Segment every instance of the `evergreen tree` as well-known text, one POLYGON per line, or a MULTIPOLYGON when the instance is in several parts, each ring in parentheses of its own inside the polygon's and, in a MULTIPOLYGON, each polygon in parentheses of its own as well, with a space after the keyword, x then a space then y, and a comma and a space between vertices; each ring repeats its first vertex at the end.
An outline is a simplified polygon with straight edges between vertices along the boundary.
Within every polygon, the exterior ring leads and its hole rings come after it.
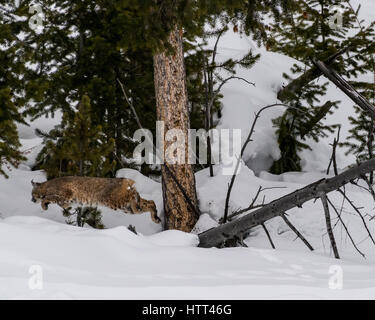
POLYGON ((22 71, 24 67, 20 58, 20 47, 17 43, 17 39, 15 33, 19 27, 18 23, 12 24, 12 18, 11 9, 8 10, 0 5, 0 97, 0 175, 8 177, 3 166, 11 167, 9 166, 17 167, 20 161, 25 160, 22 154, 19 150, 20 145, 16 123, 24 123, 23 117, 20 112, 23 101, 21 98, 22 86, 22 82, 18 75, 22 71))
POLYGON ((86 224, 96 229, 104 229, 105 227, 101 220, 102 216, 101 211, 96 208, 88 207, 78 207, 74 209, 71 208, 63 209, 63 215, 69 219, 66 221, 68 224, 75 225, 83 228, 86 224))
POLYGON ((45 142, 45 146, 38 156, 37 160, 40 164, 41 169, 45 170, 49 179, 55 177, 68 175, 91 176, 107 176, 113 169, 115 164, 110 161, 108 156, 114 147, 114 143, 113 138, 107 141, 100 125, 94 125, 92 121, 92 117, 90 101, 88 97, 84 95, 77 111, 72 114, 65 112, 61 124, 49 134, 45 134, 38 130, 38 134, 44 136, 45 142))
MULTIPOLYGON (((152 53, 146 46, 141 49, 132 47, 124 48, 119 45, 124 37, 124 30, 132 19, 119 8, 121 1, 103 1, 97 4, 91 1, 69 2, 60 0, 54 1, 46 0, 42 2, 43 14, 43 32, 37 33, 30 29, 26 19, 21 24, 14 18, 10 23, 15 39, 14 46, 22 58, 25 69, 20 69, 13 61, 8 67, 23 80, 22 85, 24 90, 20 92, 29 115, 35 118, 45 115, 53 115, 57 111, 63 113, 72 113, 73 106, 79 102, 84 93, 91 98, 91 118, 94 125, 101 125, 107 142, 113 137, 115 145, 108 157, 116 166, 112 174, 118 169, 129 165, 127 159, 131 158, 136 143, 131 139, 134 132, 138 128, 120 87, 118 80, 122 83, 140 115, 144 126, 154 131, 155 122, 152 53), (22 33, 22 41, 16 38, 22 33)), ((28 10, 33 1, 25 0, 13 11, 19 17, 30 16, 28 10)), ((129 34, 135 32, 128 30, 129 34)))
MULTIPOLYGON (((353 154, 357 157, 357 162, 362 162, 373 158, 375 153, 375 121, 365 112, 357 106, 354 106, 355 111, 355 115, 349 117, 352 128, 349 130, 350 134, 346 142, 339 144, 348 148, 346 154, 353 154)), ((367 42, 371 44, 364 50, 362 50, 362 56, 360 61, 365 69, 366 74, 370 75, 369 80, 352 82, 352 84, 364 97, 374 105, 375 105, 375 40, 375 23, 370 24, 367 28, 363 28, 361 20, 357 19, 358 26, 361 30, 358 36, 360 42, 367 42)), ((374 178, 373 173, 369 173, 368 181, 372 184, 374 183, 374 178)), ((358 16, 358 10, 355 11, 356 16, 358 16)), ((353 13, 355 8, 351 7, 353 13)))
MULTIPOLYGON (((131 138, 137 126, 122 93, 117 78, 123 84, 127 94, 133 102, 142 121, 143 126, 155 132, 155 98, 153 82, 153 66, 152 55, 165 44, 172 21, 179 21, 184 28, 184 37, 190 42, 203 33, 205 23, 225 11, 227 15, 235 19, 244 19, 251 30, 255 32, 256 28, 263 29, 257 10, 263 10, 268 6, 276 7, 273 1, 257 1, 247 4, 241 1, 234 1, 229 4, 225 1, 217 1, 213 2, 199 1, 193 3, 181 1, 174 2, 164 1, 113 1, 107 0, 96 2, 86 0, 78 2, 69 2, 62 0, 45 0, 41 2, 43 13, 43 32, 34 32, 29 26, 31 0, 23 0, 17 8, 13 8, 11 13, 15 18, 8 20, 15 40, 13 46, 22 60, 23 70, 12 61, 9 66, 22 80, 23 90, 19 93, 24 100, 23 105, 28 106, 28 113, 35 118, 44 115, 54 115, 54 111, 70 112, 74 104, 79 102, 84 92, 90 97, 94 123, 101 125, 108 141, 111 137, 115 139, 115 147, 110 155, 111 161, 116 161, 116 169, 127 166, 135 146, 131 138)), ((204 115, 192 110, 191 119, 198 124, 204 122, 204 115)), ((5 0, 9 7, 13 6, 14 0, 5 0)), ((194 104, 194 92, 190 95, 194 104)), ((144 172, 150 171, 143 167, 144 172)), ((189 90, 194 91, 190 85, 189 90)))
POLYGON ((355 110, 356 112, 355 116, 349 117, 352 127, 349 131, 350 135, 347 142, 346 141, 340 145, 349 147, 346 154, 355 154, 359 162, 362 162, 373 158, 375 151, 374 135, 375 133, 375 122, 366 114, 359 107, 355 106, 355 110))
MULTIPOLYGON (((345 48, 347 53, 337 59, 333 66, 337 71, 350 78, 354 79, 365 71, 362 52, 370 46, 371 42, 367 36, 371 34, 369 30, 364 31, 355 26, 356 16, 346 1, 337 0, 320 0, 296 1, 292 0, 284 2, 288 13, 281 17, 279 23, 272 26, 273 37, 269 43, 270 49, 281 52, 300 61, 302 65, 295 64, 291 71, 293 75, 298 75, 313 67, 311 59, 325 60, 345 48), (342 26, 333 29, 330 23, 339 12, 342 17, 342 26), (353 36, 348 36, 354 29, 357 33, 353 36), (362 32, 367 35, 362 37, 362 32)), ((284 115, 273 121, 276 127, 281 154, 281 158, 274 163, 270 171, 277 174, 287 171, 297 171, 301 170, 300 158, 298 154, 300 150, 310 148, 304 141, 307 138, 312 138, 316 141, 333 131, 333 126, 323 125, 322 120, 326 114, 331 114, 333 109, 338 107, 339 101, 321 101, 327 90, 327 83, 322 84, 312 81, 295 92, 289 92, 284 101, 293 107, 285 111, 284 115)), ((286 80, 291 80, 292 76, 284 74, 286 80)))
MULTIPOLYGON (((25 158, 19 150, 20 145, 17 128, 15 123, 16 121, 21 122, 23 121, 15 106, 12 101, 10 88, 4 88, 0 90, 0 175, 7 177, 9 177, 4 170, 3 166, 12 165, 10 166, 18 167, 19 162, 25 158)), ((1 63, 1 56, 0 58, 0 65, 1 63)), ((1 83, 0 86, 1 89, 1 83)))
MULTIPOLYGON (((48 179, 66 175, 93 176, 107 176, 113 169, 116 163, 111 163, 108 156, 114 147, 114 140, 110 139, 108 143, 100 125, 93 125, 92 120, 91 104, 88 96, 84 95, 77 111, 73 113, 65 112, 61 124, 47 134, 37 130, 37 134, 44 137, 45 146, 39 154, 37 158, 40 168, 46 171, 48 179)), ((82 227, 86 224, 94 228, 104 229, 104 225, 101 221, 101 212, 97 208, 80 206, 75 208, 69 208, 63 209, 63 215, 68 218, 67 223, 76 225, 82 227), (71 221, 73 217, 76 217, 75 221, 71 221)))

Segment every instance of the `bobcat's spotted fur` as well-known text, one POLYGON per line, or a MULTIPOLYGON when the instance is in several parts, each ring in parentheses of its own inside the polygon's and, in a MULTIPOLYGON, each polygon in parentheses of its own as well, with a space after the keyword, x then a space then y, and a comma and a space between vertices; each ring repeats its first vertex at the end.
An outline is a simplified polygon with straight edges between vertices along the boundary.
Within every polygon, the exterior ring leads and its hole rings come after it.
POLYGON ((42 209, 47 210, 50 203, 55 203, 64 208, 69 207, 71 203, 77 203, 91 205, 96 205, 100 204, 115 210, 119 209, 125 212, 135 214, 146 212, 150 212, 152 220, 156 223, 160 222, 154 201, 141 198, 135 187, 135 183, 132 179, 118 178, 103 178, 70 176, 58 178, 42 183, 36 183, 32 181, 33 188, 32 193, 32 202, 41 202, 42 209))

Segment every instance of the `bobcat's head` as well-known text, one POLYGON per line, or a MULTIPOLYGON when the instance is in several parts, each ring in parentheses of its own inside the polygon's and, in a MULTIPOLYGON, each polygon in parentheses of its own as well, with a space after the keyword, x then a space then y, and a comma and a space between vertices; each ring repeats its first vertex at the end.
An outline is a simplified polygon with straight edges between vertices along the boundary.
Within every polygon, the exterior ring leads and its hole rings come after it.
POLYGON ((31 180, 32 187, 33 185, 32 194, 32 202, 37 203, 41 203, 43 210, 47 210, 48 208, 49 202, 45 200, 46 194, 44 186, 44 183, 39 183, 32 181, 31 180))

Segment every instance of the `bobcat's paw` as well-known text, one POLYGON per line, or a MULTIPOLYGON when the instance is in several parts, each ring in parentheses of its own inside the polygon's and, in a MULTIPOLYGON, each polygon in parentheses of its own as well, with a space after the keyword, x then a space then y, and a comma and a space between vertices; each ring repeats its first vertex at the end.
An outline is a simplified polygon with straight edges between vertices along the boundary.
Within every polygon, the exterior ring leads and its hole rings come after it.
POLYGON ((51 203, 47 201, 42 201, 41 204, 41 206, 43 210, 48 210, 48 205, 51 203))
POLYGON ((156 216, 152 216, 153 223, 154 222, 158 224, 161 223, 161 220, 158 216, 154 215, 156 216))

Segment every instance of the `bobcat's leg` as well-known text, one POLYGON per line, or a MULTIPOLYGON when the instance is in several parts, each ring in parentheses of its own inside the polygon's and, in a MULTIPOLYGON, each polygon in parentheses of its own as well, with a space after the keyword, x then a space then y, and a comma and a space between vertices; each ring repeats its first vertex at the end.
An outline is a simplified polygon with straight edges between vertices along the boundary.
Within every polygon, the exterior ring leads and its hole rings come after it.
POLYGON ((43 198, 41 202, 41 206, 43 210, 48 210, 48 207, 50 203, 56 203, 56 200, 54 196, 48 195, 44 197, 43 198))
POLYGON ((66 209, 71 205, 66 201, 61 200, 56 203, 61 207, 61 208, 66 209))
POLYGON ((68 201, 56 195, 47 195, 49 196, 45 196, 42 200, 41 205, 44 210, 48 210, 48 208, 49 204, 54 203, 58 204, 61 207, 65 209, 69 207, 69 205, 68 201))
POLYGON ((146 200, 141 198, 140 201, 139 205, 141 209, 143 212, 148 211, 151 213, 151 217, 154 222, 156 223, 160 223, 161 221, 161 220, 157 215, 157 210, 154 201, 150 200, 146 200))
POLYGON ((153 201, 152 203, 154 205, 150 208, 151 216, 152 220, 156 223, 160 223, 161 221, 162 220, 158 217, 157 212, 157 210, 155 205, 153 201))
POLYGON ((42 200, 41 202, 41 206, 43 210, 48 210, 48 205, 51 203, 47 200, 42 200))

